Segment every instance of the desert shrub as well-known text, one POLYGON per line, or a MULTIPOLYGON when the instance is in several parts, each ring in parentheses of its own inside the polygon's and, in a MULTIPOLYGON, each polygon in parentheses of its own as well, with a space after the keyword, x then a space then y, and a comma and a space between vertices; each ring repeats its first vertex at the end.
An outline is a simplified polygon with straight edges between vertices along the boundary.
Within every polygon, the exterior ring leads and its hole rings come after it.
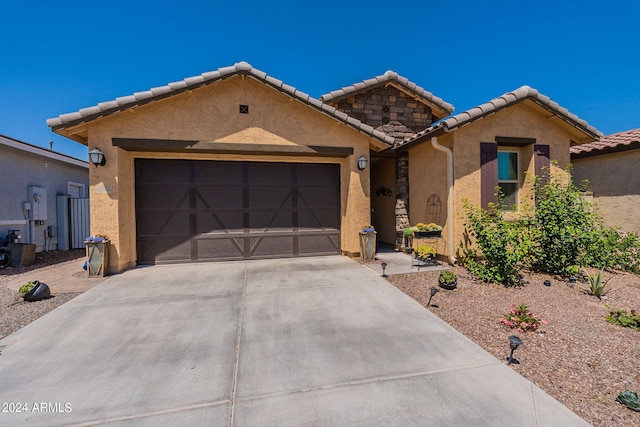
POLYGON ((30 281, 25 284, 21 286, 20 287, 18 291, 21 294, 26 294, 32 290, 35 285, 35 283, 34 281, 30 281))
MULTIPOLYGON (((541 271, 552 274, 568 275, 572 265, 589 265, 586 256, 600 254, 600 222, 592 204, 588 202, 584 196, 586 182, 580 187, 576 186, 566 175, 558 173, 551 173, 547 182, 543 186, 538 179, 535 185, 535 195, 536 205, 533 217, 533 222, 536 229, 536 239, 537 245, 533 255, 535 259, 535 268, 541 271)), ((569 167, 567 175, 572 173, 569 167)))
POLYGON ((504 315, 500 322, 512 329, 516 328, 522 332, 531 331, 536 331, 542 325, 548 323, 538 316, 532 313, 527 305, 521 304, 516 307, 514 303, 509 312, 504 315))
POLYGON ((610 310, 609 314, 607 315, 606 320, 610 323, 619 325, 624 327, 628 327, 633 329, 640 330, 640 315, 638 315, 634 309, 630 313, 625 310, 610 310))
POLYGON ((607 285, 613 277, 611 277, 607 280, 603 280, 603 270, 600 271, 592 275, 585 271, 588 281, 589 287, 585 291, 587 294, 595 296, 599 299, 608 293, 607 285))
POLYGON ((516 286, 522 284, 522 276, 519 272, 518 266, 530 252, 532 243, 530 236, 528 219, 521 221, 507 221, 504 217, 500 202, 498 205, 490 205, 488 209, 483 209, 472 205, 465 199, 464 204, 464 211, 467 219, 466 226, 471 236, 475 238, 475 242, 481 253, 482 257, 474 250, 468 250, 464 256, 462 262, 468 270, 484 281, 501 283, 510 286, 516 286))

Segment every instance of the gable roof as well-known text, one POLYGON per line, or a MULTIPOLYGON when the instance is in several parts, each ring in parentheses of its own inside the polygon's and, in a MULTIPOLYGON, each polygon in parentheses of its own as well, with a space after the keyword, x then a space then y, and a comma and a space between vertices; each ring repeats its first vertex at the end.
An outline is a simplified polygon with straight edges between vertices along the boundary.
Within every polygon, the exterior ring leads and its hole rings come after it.
POLYGON ((535 89, 528 86, 523 86, 513 91, 508 92, 490 101, 450 117, 444 119, 411 137, 406 139, 399 148, 403 148, 423 142, 433 136, 437 136, 449 132, 523 101, 529 100, 540 106, 579 131, 591 139, 599 139, 603 134, 585 121, 542 94, 535 89))
MULTIPOLYGON (((248 76, 340 122, 386 145, 393 145, 393 138, 317 99, 292 87, 260 70, 253 68, 248 62, 239 62, 232 66, 220 68, 215 71, 208 72, 141 92, 137 92, 129 96, 119 97, 114 100, 100 103, 95 106, 81 109, 79 111, 60 115, 54 118, 47 119, 46 123, 54 132, 64 134, 63 130, 99 119, 153 102, 196 89, 239 75, 248 76)), ((86 144, 85 138, 70 134, 65 136, 86 144)))
POLYGON ((343 98, 381 86, 389 84, 410 95, 417 100, 427 105, 434 110, 436 116, 441 117, 451 114, 454 110, 454 106, 448 103, 405 78, 393 71, 389 70, 383 74, 361 82, 350 85, 321 96, 320 100, 327 103, 334 103, 343 98))
POLYGON ((59 161, 61 162, 88 169, 89 165, 87 161, 85 161, 60 153, 37 146, 0 134, 0 145, 7 146, 28 153, 59 161))
POLYGON ((623 151, 640 148, 640 128, 637 128, 604 136, 598 141, 571 147, 571 159, 587 157, 604 154, 623 151))

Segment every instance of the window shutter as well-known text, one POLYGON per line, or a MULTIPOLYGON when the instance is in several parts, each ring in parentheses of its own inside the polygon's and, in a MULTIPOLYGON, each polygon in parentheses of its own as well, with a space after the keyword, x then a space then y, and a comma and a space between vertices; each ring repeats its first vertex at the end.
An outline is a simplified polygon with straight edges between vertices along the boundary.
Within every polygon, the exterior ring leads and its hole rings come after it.
POLYGON ((535 175, 540 178, 541 185, 545 185, 547 182, 549 177, 550 159, 550 149, 549 145, 537 144, 534 146, 535 160, 535 175))
POLYGON ((497 143, 487 143, 483 142, 480 143, 481 153, 481 207, 485 209, 488 208, 489 203, 497 203, 496 188, 498 186, 497 143))

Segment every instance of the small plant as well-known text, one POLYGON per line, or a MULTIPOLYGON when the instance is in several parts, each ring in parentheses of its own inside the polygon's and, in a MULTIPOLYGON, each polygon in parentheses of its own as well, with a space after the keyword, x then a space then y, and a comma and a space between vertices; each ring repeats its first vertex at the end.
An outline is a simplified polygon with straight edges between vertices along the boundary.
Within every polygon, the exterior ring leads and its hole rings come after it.
POLYGON ((605 281, 602 280, 602 275, 603 271, 601 268, 600 272, 596 273, 592 275, 586 272, 589 284, 589 288, 584 291, 588 294, 595 296, 599 299, 604 296, 610 291, 606 287, 609 282, 613 277, 611 277, 605 281))
POLYGON ((413 230, 409 227, 403 229, 403 233, 404 237, 412 237, 413 235, 413 230))
POLYGON ((418 223, 416 226, 417 231, 441 231, 443 227, 434 223, 425 224, 423 223, 418 223))
POLYGON ((20 287, 18 291, 21 294, 26 294, 32 290, 35 285, 35 283, 34 281, 30 281, 20 287))
POLYGON ((610 311, 606 318, 607 322, 625 327, 628 327, 632 329, 640 330, 640 315, 637 314, 635 310, 633 310, 629 313, 625 310, 610 310, 610 311))
POLYGON ((499 322, 513 329, 517 328, 520 332, 534 331, 538 330, 541 325, 547 324, 547 322, 535 315, 530 311, 528 306, 523 303, 516 307, 515 303, 510 310, 499 322))
POLYGON ((439 273, 439 282, 448 285, 452 285, 456 283, 457 277, 456 273, 451 271, 446 271, 444 270, 439 273))
POLYGON ((424 245, 418 245, 416 249, 416 255, 421 258, 425 259, 435 257, 437 253, 436 248, 432 246, 424 245))

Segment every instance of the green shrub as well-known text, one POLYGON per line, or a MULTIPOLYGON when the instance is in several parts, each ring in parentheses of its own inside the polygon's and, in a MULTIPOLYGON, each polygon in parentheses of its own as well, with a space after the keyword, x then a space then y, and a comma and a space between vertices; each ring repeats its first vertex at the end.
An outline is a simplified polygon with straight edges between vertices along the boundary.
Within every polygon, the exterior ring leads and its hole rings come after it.
POLYGON ((532 242, 530 235, 527 218, 523 221, 507 221, 504 217, 501 205, 490 205, 489 209, 485 209, 469 204, 468 200, 464 200, 463 208, 467 219, 466 226, 481 252, 482 258, 481 260, 476 251, 470 250, 465 253, 462 262, 465 267, 485 282, 495 282, 510 286, 517 286, 522 284, 522 277, 519 271, 518 266, 531 251, 532 242))
POLYGON ((26 294, 32 290, 35 285, 35 283, 34 281, 30 281, 20 287, 18 291, 21 294, 26 294))
POLYGON ((640 315, 637 314, 635 310, 633 310, 629 313, 625 310, 610 310, 610 311, 606 318, 607 322, 625 327, 628 327, 633 329, 640 330, 640 315))
MULTIPOLYGON (((535 227, 537 244, 534 256, 536 269, 551 274, 570 275, 573 265, 591 265, 586 261, 589 254, 594 255, 601 252, 597 244, 599 240, 600 222, 592 204, 588 202, 584 196, 585 182, 582 187, 578 187, 562 173, 550 174, 547 184, 542 185, 538 179, 535 183, 535 195, 536 205, 533 217, 533 222, 535 227)), ((568 168, 566 171, 569 176, 572 170, 568 168)))

